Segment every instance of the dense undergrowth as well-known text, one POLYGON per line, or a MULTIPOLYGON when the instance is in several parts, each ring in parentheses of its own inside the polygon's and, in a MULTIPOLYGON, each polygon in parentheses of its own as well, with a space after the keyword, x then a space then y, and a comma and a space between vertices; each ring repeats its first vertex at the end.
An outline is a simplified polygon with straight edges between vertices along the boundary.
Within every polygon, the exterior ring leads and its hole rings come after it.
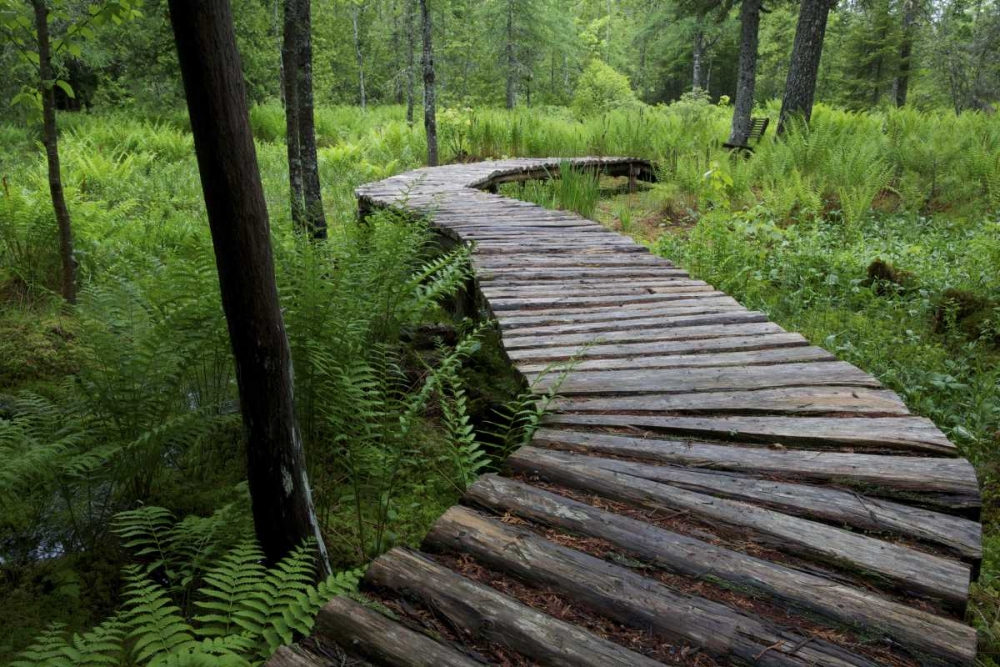
MULTIPOLYGON (((54 621, 73 631, 96 626, 125 637, 144 626, 131 611, 154 594, 178 608, 178 643, 161 654, 221 636, 197 611, 219 585, 215 570, 251 554, 235 388, 192 144, 182 113, 155 116, 63 114, 64 179, 76 230, 82 292, 80 305, 69 313, 57 301, 58 259, 42 156, 34 136, 18 126, 0 125, 0 419, 1 571, 0 662, 25 647, 54 621), (173 518, 156 530, 169 532, 177 519, 190 522, 180 542, 204 544, 206 551, 184 555, 144 552, 117 528, 139 508, 162 508, 173 518)), ((1000 123, 982 114, 949 115, 902 110, 857 115, 819 107, 810 130, 795 131, 780 142, 767 136, 751 159, 733 159, 722 148, 730 111, 693 97, 664 108, 635 107, 581 120, 565 109, 526 110, 454 109, 439 114, 444 159, 467 160, 518 155, 634 155, 658 160, 660 183, 642 193, 601 199, 600 182, 577 173, 546 185, 508 186, 511 195, 582 212, 642 238, 692 272, 879 377, 904 397, 911 409, 934 419, 976 465, 985 492, 986 558, 971 615, 984 634, 987 662, 1000 641, 1000 535, 997 512, 1000 315, 1000 123)), ((318 246, 295 237, 288 219, 284 127, 280 108, 272 105, 251 110, 273 229, 279 285, 295 363, 297 401, 320 520, 337 571, 349 571, 395 544, 415 542, 469 481, 518 443, 537 408, 515 398, 522 387, 505 373, 491 329, 449 320, 448 303, 459 298, 469 272, 462 250, 443 252, 423 225, 378 214, 367 227, 355 225, 354 186, 420 165, 424 131, 407 125, 401 107, 317 110, 319 161, 332 239, 318 246)), ((246 646, 229 647, 242 659, 253 660, 274 643, 274 626, 256 628, 246 646)), ((35 650, 58 650, 67 635, 49 635, 35 650)))

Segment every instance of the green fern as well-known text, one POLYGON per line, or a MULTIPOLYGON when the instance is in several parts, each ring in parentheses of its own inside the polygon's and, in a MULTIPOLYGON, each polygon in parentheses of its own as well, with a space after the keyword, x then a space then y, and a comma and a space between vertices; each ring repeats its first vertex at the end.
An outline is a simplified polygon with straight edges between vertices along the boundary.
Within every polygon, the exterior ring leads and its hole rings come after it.
MULTIPOLYGON (((45 632, 12 663, 13 667, 61 667, 117 665, 126 662, 126 654, 134 664, 161 667, 180 665, 256 665, 281 647, 310 632, 317 612, 330 598, 355 590, 363 570, 352 570, 334 574, 315 586, 315 549, 310 543, 302 546, 271 568, 264 568, 262 551, 254 542, 244 542, 227 553, 206 574, 194 605, 200 612, 192 617, 184 614, 177 591, 153 579, 149 563, 129 566, 125 572, 126 585, 122 610, 90 631, 70 635, 57 625, 45 632)), ((132 547, 145 554, 166 553, 159 545, 166 542, 171 529, 169 513, 161 508, 146 508, 121 519, 129 525, 145 525, 145 530, 127 530, 132 547)))

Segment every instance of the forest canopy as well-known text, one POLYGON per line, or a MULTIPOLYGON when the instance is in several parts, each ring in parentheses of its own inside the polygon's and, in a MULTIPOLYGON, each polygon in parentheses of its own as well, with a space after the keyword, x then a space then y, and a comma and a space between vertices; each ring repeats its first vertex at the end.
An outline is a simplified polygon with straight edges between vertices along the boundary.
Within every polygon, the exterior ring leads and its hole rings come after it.
MULTIPOLYGON (((561 0, 446 0, 432 4, 438 96, 444 106, 506 105, 508 87, 516 105, 571 105, 581 78, 595 60, 628 77, 636 96, 645 104, 670 103, 697 84, 714 99, 734 96, 738 70, 740 5, 707 1, 561 0)), ((905 101, 918 108, 991 109, 1000 99, 1000 10, 994 0, 868 0, 839 3, 830 16, 816 93, 819 101, 857 110, 905 101)), ((404 0, 317 0, 312 4, 315 94, 317 104, 404 104, 407 91, 407 34, 413 31, 404 0)), ((93 36, 59 59, 64 78, 76 93, 72 99, 60 91, 60 108, 159 107, 180 106, 182 88, 164 0, 149 0, 133 20, 94 27, 93 36)), ((260 103, 280 98, 282 3, 269 0, 234 0, 233 11, 250 101, 260 103)), ((757 75, 757 100, 768 100, 782 95, 796 26, 797 4, 784 0, 764 4, 757 75)), ((30 79, 30 67, 19 59, 18 47, 6 40, 0 43, 0 63, 7 74, 0 82, 0 102, 6 107, 30 79)), ((87 3, 65 2, 67 14, 83 11, 87 3)))

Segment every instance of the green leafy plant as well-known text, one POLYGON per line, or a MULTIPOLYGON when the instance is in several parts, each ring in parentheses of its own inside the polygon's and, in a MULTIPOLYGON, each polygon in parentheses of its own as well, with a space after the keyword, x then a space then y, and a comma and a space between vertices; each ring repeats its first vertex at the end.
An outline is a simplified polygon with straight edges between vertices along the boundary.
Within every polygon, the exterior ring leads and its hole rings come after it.
POLYGON ((263 553, 255 543, 244 539, 223 552, 218 532, 232 526, 233 513, 230 507, 208 518, 176 522, 165 508, 145 507, 117 515, 115 529, 138 562, 125 570, 124 604, 117 613, 88 632, 68 633, 58 626, 46 631, 11 663, 15 667, 118 664, 125 663, 153 666, 191 664, 256 665, 277 649, 310 632, 317 610, 332 597, 355 590, 361 571, 351 570, 334 574, 316 585, 315 547, 305 544, 271 567, 265 567, 263 553))

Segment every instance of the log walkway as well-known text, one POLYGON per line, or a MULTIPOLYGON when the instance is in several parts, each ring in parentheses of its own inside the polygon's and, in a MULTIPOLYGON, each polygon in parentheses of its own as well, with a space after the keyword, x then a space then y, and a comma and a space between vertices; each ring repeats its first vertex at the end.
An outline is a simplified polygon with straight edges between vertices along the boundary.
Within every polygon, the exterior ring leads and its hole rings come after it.
MULTIPOLYGON (((747 665, 973 665, 977 634, 962 620, 981 556, 980 497, 974 469, 930 421, 910 414, 898 396, 861 371, 780 327, 630 240, 590 220, 492 194, 499 183, 546 177, 559 160, 516 159, 416 170, 359 189, 361 211, 390 206, 427 214, 446 235, 473 244, 479 293, 499 323, 504 349, 516 368, 543 393, 560 380, 552 365, 575 363, 558 386, 559 397, 531 443, 512 455, 502 475, 485 475, 434 526, 420 551, 397 548, 375 560, 365 579, 365 591, 381 603, 380 611, 340 598, 322 610, 309 651, 282 649, 272 665, 363 664, 403 666, 544 665, 562 666, 747 665), (329 662, 335 644, 362 662, 329 662)), ((650 164, 635 159, 573 159, 574 167, 650 180, 650 164)))

